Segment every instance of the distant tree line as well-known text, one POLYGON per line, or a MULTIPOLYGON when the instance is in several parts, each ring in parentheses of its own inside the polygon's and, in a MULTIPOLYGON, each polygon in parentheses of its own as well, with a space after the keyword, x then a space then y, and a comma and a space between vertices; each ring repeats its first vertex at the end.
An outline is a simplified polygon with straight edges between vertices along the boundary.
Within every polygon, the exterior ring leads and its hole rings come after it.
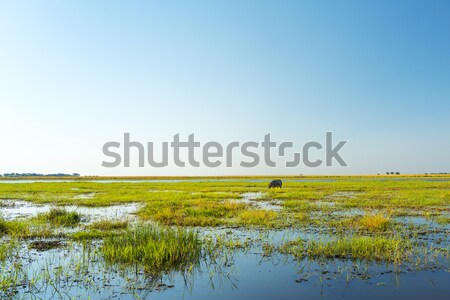
MULTIPOLYGON (((34 173, 5 173, 4 172, 3 177, 61 177, 68 176, 77 177, 81 175, 78 173, 69 174, 63 173, 48 174, 34 173)), ((0 173, 0 177, 2 176, 0 173)))
POLYGON ((386 172, 386 175, 395 175, 393 174, 397 175, 400 175, 400 172, 396 171, 398 172, 386 172))
POLYGON ((428 174, 433 175, 445 175, 450 174, 450 173, 445 172, 442 172, 438 173, 425 173, 425 175, 430 175, 428 174))

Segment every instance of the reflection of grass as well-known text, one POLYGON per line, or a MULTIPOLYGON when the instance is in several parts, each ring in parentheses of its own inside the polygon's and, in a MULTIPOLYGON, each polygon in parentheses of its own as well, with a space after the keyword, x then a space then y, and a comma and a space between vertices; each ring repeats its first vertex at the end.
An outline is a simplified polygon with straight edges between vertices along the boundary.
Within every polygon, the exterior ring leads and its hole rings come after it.
POLYGON ((121 263, 129 265, 142 265, 147 271, 157 273, 162 271, 177 270, 184 270, 198 263, 201 255, 201 243, 196 233, 182 229, 176 229, 161 227, 138 226, 129 229, 119 236, 110 237, 105 240, 101 250, 106 260, 110 263, 121 263))

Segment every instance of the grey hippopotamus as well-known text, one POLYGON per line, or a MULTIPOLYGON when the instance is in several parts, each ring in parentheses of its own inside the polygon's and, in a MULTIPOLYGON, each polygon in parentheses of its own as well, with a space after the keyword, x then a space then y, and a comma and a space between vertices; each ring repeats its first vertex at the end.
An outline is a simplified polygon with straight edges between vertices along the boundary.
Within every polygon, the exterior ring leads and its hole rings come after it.
POLYGON ((269 183, 268 188, 274 188, 276 187, 281 188, 282 186, 282 181, 278 179, 276 180, 274 180, 269 183))

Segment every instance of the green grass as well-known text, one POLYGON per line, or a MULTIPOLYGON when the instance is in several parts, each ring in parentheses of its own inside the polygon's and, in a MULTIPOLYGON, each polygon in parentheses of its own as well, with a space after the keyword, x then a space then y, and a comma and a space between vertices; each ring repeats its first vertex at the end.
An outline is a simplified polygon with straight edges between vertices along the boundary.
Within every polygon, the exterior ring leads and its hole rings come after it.
MULTIPOLYGON (((394 177, 373 176, 347 177, 328 176, 330 177, 312 177, 311 179, 329 178, 335 181, 322 182, 318 181, 304 182, 285 181, 296 179, 306 179, 310 177, 286 177, 282 189, 267 189, 268 177, 260 177, 261 182, 250 182, 245 180, 258 177, 240 178, 236 177, 235 181, 175 182, 114 182, 110 183, 84 182, 78 177, 75 182, 47 182, 4 184, 0 183, 0 199, 21 199, 38 203, 53 203, 57 205, 71 205, 104 206, 134 202, 143 205, 137 215, 144 220, 153 220, 165 225, 190 226, 246 226, 248 219, 239 217, 243 211, 252 211, 251 206, 240 203, 230 204, 232 199, 240 199, 243 192, 262 192, 267 193, 266 199, 277 199, 282 201, 281 206, 290 219, 296 219, 295 214, 301 212, 307 214, 311 212, 330 212, 355 208, 367 211, 377 210, 384 215, 393 215, 420 213, 430 213, 436 215, 443 211, 447 211, 450 204, 450 181, 425 181, 422 177, 393 176, 401 180, 390 180, 394 177), (93 199, 76 198, 84 194, 93 194, 93 199), (334 206, 319 205, 319 201, 334 203, 334 206)), ((285 222, 288 218, 278 218, 276 227, 291 226, 290 222, 285 222)), ((440 176, 428 176, 427 179, 436 177, 441 179, 446 177, 440 176)), ((257 219, 254 223, 261 223, 257 219)), ((268 226, 274 225, 269 222, 268 226)))
MULTIPOLYGON (((232 177, 236 180, 193 182, 113 182, 109 183, 87 182, 78 177, 75 182, 47 182, 4 184, 0 181, 0 199, 21 199, 38 203, 52 203, 60 205, 106 206, 116 204, 137 203, 141 206, 137 214, 141 220, 151 220, 168 226, 239 226, 284 227, 312 225, 331 228, 340 222, 329 217, 319 218, 314 214, 318 212, 331 216, 333 212, 359 209, 374 215, 379 214, 390 220, 371 220, 367 219, 346 223, 352 227, 374 232, 391 230, 393 222, 388 216, 412 215, 439 216, 450 207, 450 182, 422 180, 426 177, 408 176, 353 176, 341 177, 335 176, 311 177, 313 179, 333 179, 325 182, 318 181, 302 182, 288 181, 295 179, 310 179, 303 176, 294 177, 284 177, 283 189, 267 189, 268 177, 232 177), (262 212, 255 213, 250 205, 233 201, 241 198, 241 194, 247 192, 262 192, 267 194, 260 201, 275 199, 280 200, 282 209, 275 218, 269 213, 267 222, 262 212), (84 199, 76 196, 92 193, 93 199, 84 199), (245 180, 250 178, 263 180, 259 182, 245 180), (395 177, 400 180, 391 180, 395 177)), ((49 222, 54 225, 73 226, 77 224, 76 219, 49 216, 49 222)), ((440 176, 427 176, 427 180, 435 177, 441 179, 446 177, 440 176)), ((439 218, 440 223, 446 223, 445 218, 439 218)), ((0 234, 6 230, 0 226, 0 234)), ((339 226, 344 227, 344 221, 339 226)))
POLYGON ((391 222, 389 217, 386 217, 382 214, 373 214, 371 215, 367 215, 362 218, 359 222, 362 228, 366 229, 370 231, 382 231, 386 229, 390 226, 390 222, 391 222))
POLYGON ((448 216, 441 216, 436 218, 436 222, 439 224, 446 225, 450 224, 450 217, 448 216))
POLYGON ((116 230, 125 229, 129 226, 127 221, 118 221, 104 220, 102 221, 94 222, 88 226, 89 228, 98 230, 103 231, 116 230))
POLYGON ((20 219, 11 221, 7 221, 0 219, 0 235, 9 235, 18 238, 28 238, 45 237, 49 237, 53 235, 53 230, 46 224, 41 221, 34 219, 20 219))
POLYGON ((104 238, 113 237, 121 234, 121 232, 117 231, 106 231, 94 230, 91 230, 87 231, 81 231, 72 233, 68 236, 73 240, 76 241, 82 241, 99 240, 103 240, 104 238))
POLYGON ((175 229, 169 227, 147 226, 137 226, 126 230, 122 235, 110 237, 105 239, 101 250, 107 262, 114 264, 119 263, 132 266, 137 265, 144 267, 147 272, 154 273, 176 270, 186 270, 199 263, 202 249, 200 240, 196 233, 181 228, 175 229))
POLYGON ((37 216, 36 219, 39 220, 43 221, 48 222, 53 225, 59 226, 63 226, 72 227, 76 225, 80 222, 81 218, 80 214, 76 212, 69 212, 64 209, 58 208, 53 208, 47 213, 45 213, 37 216))
POLYGON ((2 243, 0 245, 0 262, 4 261, 6 259, 18 251, 18 247, 19 245, 17 241, 18 240, 12 239, 8 241, 2 241, 2 243))
POLYGON ((277 213, 275 211, 261 210, 246 210, 248 211, 244 211, 239 214, 239 219, 242 224, 247 225, 269 226, 273 225, 277 217, 277 213))
POLYGON ((282 253, 288 253, 298 257, 307 257, 311 259, 345 259, 369 261, 382 261, 394 263, 401 263, 412 257, 413 245, 410 241, 399 237, 367 236, 343 236, 330 239, 315 239, 308 241, 298 240, 285 243, 280 249, 282 253))

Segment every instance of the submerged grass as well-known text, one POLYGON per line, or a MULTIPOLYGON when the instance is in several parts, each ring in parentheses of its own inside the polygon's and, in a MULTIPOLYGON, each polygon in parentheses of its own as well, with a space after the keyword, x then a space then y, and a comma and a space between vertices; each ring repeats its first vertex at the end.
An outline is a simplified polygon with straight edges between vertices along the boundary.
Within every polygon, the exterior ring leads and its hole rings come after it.
POLYGON ((179 228, 175 229, 167 227, 151 226, 138 226, 127 229, 122 235, 106 238, 100 250, 108 263, 120 263, 131 266, 136 265, 144 267, 147 272, 154 273, 176 270, 186 270, 199 263, 202 249, 200 240, 198 236, 195 232, 179 228))
MULTIPOLYGON (((8 241, 2 240, 0 246, 0 262, 2 262, 9 257, 15 253, 18 249, 19 244, 18 244, 17 240, 13 239, 12 239, 8 241)), ((1 282, 0 284, 1 286, 1 282)))

